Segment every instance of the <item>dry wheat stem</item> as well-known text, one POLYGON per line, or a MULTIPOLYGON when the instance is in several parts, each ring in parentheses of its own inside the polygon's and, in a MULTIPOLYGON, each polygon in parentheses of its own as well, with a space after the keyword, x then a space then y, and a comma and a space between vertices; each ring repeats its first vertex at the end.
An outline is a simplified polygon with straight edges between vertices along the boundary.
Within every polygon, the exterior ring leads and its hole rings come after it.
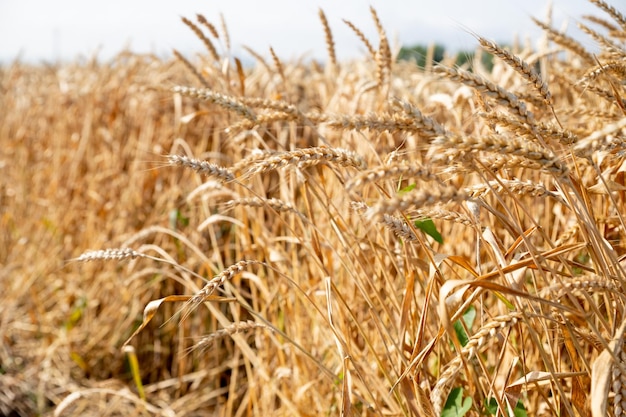
POLYGON ((446 366, 444 370, 439 377, 435 386, 432 391, 430 396, 436 415, 440 415, 443 407, 443 403, 447 395, 447 388, 454 380, 463 367, 463 363, 471 359, 478 351, 481 348, 501 330, 514 326, 523 317, 522 313, 515 312, 505 315, 496 317, 481 327, 468 341, 459 354, 454 357, 446 366))
POLYGON ((235 180, 235 175, 227 168, 205 161, 200 160, 182 155, 169 155, 168 160, 169 164, 175 166, 180 166, 191 169, 200 174, 215 178, 223 182, 229 182, 235 180))
POLYGON ((203 89, 181 86, 176 86, 172 88, 172 92, 193 98, 214 103, 247 119, 254 121, 256 118, 252 110, 238 100, 232 97, 211 91, 210 89, 203 89))

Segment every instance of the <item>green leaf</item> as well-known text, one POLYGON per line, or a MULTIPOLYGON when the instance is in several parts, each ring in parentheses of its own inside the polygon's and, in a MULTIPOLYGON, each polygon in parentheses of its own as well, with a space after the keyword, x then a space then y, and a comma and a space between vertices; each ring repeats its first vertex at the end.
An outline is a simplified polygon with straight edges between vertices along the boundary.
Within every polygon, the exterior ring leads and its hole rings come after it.
MULTIPOLYGON (((485 406, 486 412, 490 415, 496 415, 498 408, 497 400, 492 397, 486 400, 485 406)), ((525 408, 521 400, 519 400, 516 405, 513 411, 515 417, 527 417, 527 413, 525 408)))
POLYGON ((471 328, 477 314, 474 306, 470 306, 464 313, 461 319, 455 322, 453 325, 455 331, 458 339, 462 346, 464 346, 469 342, 469 337, 466 332, 460 320, 463 320, 467 329, 471 328))
POLYGON ((514 413, 515 417, 527 417, 527 413, 525 408, 522 402, 520 401, 518 401, 514 410, 514 413))
POLYGON ((463 387, 458 387, 453 389, 450 393, 442 411, 441 417, 463 417, 470 409, 472 405, 472 397, 463 398, 463 387))
POLYGON ((411 191, 416 188, 414 187, 418 184, 414 183, 403 188, 398 191, 399 194, 403 194, 407 193, 411 191))
POLYGON ((425 233, 430 236, 436 241, 441 244, 443 244, 443 238, 437 229, 434 223, 431 219, 425 219, 423 220, 414 220, 415 227, 421 230, 425 233))

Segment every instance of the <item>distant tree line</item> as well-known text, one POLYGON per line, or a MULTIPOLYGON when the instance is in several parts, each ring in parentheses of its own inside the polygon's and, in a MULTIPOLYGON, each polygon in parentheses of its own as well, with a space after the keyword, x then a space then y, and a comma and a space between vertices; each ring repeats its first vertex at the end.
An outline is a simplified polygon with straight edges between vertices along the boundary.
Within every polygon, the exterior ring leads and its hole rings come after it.
MULTIPOLYGON (((461 67, 465 67, 470 70, 472 70, 475 55, 475 51, 461 51, 454 54, 446 53, 445 47, 439 44, 434 44, 432 54, 433 64, 441 63, 445 58, 455 57, 454 65, 461 67)), ((398 56, 398 60, 413 61, 421 68, 425 68, 429 47, 422 45, 415 45, 402 47, 398 56)), ((493 55, 484 52, 481 56, 481 64, 490 71, 493 67, 493 55)))

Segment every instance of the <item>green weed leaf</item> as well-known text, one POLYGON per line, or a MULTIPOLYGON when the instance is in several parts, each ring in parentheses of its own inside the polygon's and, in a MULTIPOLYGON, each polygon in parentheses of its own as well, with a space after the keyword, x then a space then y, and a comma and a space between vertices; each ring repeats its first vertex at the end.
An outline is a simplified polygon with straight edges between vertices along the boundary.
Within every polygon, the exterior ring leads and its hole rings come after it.
POLYGON ((464 346, 469 342, 469 337, 465 331, 462 324, 460 320, 463 320, 467 329, 471 328, 474 321, 476 317, 476 309, 474 306, 470 306, 464 313, 461 319, 456 321, 453 325, 455 331, 458 339, 462 346, 464 346))
POLYGON ((470 410, 472 403, 472 397, 463 398, 463 387, 458 387, 453 389, 450 393, 442 411, 441 417, 463 417, 470 410))
POLYGON ((414 223, 415 227, 421 230, 425 233, 430 236, 436 241, 441 244, 443 244, 443 237, 438 231, 434 223, 431 219, 426 219, 422 220, 416 220, 414 223))
MULTIPOLYGON (((495 398, 491 397, 486 401, 485 406, 486 412, 490 415, 496 415, 498 408, 497 402, 495 398)), ((513 411, 515 417, 527 417, 527 413, 525 408, 523 404, 520 399, 517 403, 513 411)))
POLYGON ((409 192, 416 188, 416 185, 418 184, 413 183, 403 188, 398 191, 399 194, 404 194, 409 192))

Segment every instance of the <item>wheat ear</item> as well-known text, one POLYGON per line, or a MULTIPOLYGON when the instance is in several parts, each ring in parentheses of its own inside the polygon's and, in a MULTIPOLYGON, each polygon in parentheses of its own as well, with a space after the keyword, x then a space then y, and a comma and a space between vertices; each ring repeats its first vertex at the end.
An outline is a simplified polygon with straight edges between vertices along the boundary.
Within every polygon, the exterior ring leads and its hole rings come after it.
POLYGON ((333 68, 337 68, 337 60, 336 55, 335 44, 332 32, 327 20, 326 16, 321 7, 318 12, 319 17, 323 27, 329 60, 329 61, 333 68))
POLYGON ((436 384, 431 393, 430 397, 435 411, 435 415, 441 415, 442 408, 447 392, 447 388, 454 380, 463 367, 463 363, 474 357, 480 348, 482 347, 500 331, 513 326, 522 318, 522 314, 518 312, 514 312, 506 315, 496 317, 487 323, 477 332, 468 341, 459 354, 452 359, 446 366, 444 370, 439 377, 436 384))
POLYGON ((183 86, 176 86, 172 88, 172 92, 185 96, 213 103, 218 105, 243 117, 254 121, 256 118, 252 110, 235 98, 215 92, 207 88, 203 89, 183 86))
POLYGON ((492 82, 476 74, 457 69, 438 66, 433 69, 437 73, 442 74, 453 80, 457 81, 474 88, 480 92, 496 100, 497 103, 510 109, 523 120, 532 127, 535 123, 533 114, 527 110, 526 106, 523 102, 519 100, 517 96, 492 82))
POLYGON ((213 44, 209 38, 205 36, 201 29, 195 24, 185 17, 181 17, 183 23, 189 27, 194 33, 203 43, 214 61, 219 61, 220 59, 219 55, 216 49, 213 44))
POLYGON ((479 43, 485 50, 500 58, 507 64, 517 72, 537 90, 547 105, 552 105, 552 97, 547 85, 534 68, 517 56, 502 48, 493 42, 479 36, 478 37, 479 43))
POLYGON ((265 324, 250 320, 233 323, 224 328, 217 331, 207 336, 203 337, 193 346, 188 350, 203 350, 209 347, 215 341, 224 337, 231 336, 234 334, 243 333, 259 328, 273 330, 265 324))
POLYGON ((228 182, 234 180, 235 178, 234 174, 227 168, 205 161, 200 160, 182 155, 168 155, 168 163, 173 166, 180 166, 191 169, 200 174, 215 178, 223 182, 228 182))
POLYGON ((316 165, 322 163, 334 163, 342 166, 351 167, 361 170, 368 168, 364 158, 352 151, 338 148, 320 147, 313 147, 311 148, 304 148, 291 151, 278 152, 264 159, 257 160, 252 162, 252 166, 246 175, 246 177, 275 170, 282 167, 295 165, 299 167, 306 167, 316 165))

